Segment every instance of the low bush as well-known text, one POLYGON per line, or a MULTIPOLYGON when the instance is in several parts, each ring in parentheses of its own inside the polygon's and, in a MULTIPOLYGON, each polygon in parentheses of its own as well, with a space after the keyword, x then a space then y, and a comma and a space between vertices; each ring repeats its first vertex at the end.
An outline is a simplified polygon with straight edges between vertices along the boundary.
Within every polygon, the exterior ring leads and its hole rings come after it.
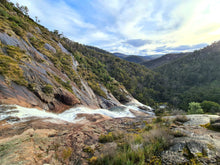
POLYGON ((195 102, 191 102, 190 104, 189 102, 189 106, 188 113, 191 114, 203 114, 204 113, 202 108, 201 107, 200 103, 195 102))
POLYGON ((99 138, 99 142, 104 143, 108 142, 112 142, 114 140, 112 132, 109 132, 109 133, 105 135, 103 134, 101 134, 99 138))
POLYGON ((49 84, 45 85, 42 89, 42 91, 46 94, 51 94, 53 91, 53 86, 49 84))
POLYGON ((177 122, 184 123, 190 120, 184 115, 179 115, 175 117, 174 122, 174 123, 177 122))
MULTIPOLYGON (((173 136, 171 134, 166 128, 158 125, 161 128, 157 128, 157 126, 153 126, 153 129, 147 132, 138 133, 132 133, 126 134, 123 138, 119 139, 116 141, 118 145, 116 146, 118 146, 115 152, 111 154, 102 154, 97 158, 92 161, 89 161, 90 164, 100 165, 105 164, 127 164, 131 165, 138 164, 150 164, 148 163, 154 164, 156 163, 161 164, 160 153, 166 149, 171 145, 172 139, 173 136)), ((114 133, 108 133, 110 134, 103 136, 102 134, 101 138, 103 141, 103 138, 105 142, 114 141, 115 141, 114 137, 113 136, 114 133)))
POLYGON ((215 113, 220 112, 220 105, 218 103, 211 101, 203 101, 201 104, 201 106, 205 113, 215 113))
POLYGON ((4 9, 0 8, 0 15, 4 17, 8 17, 8 14, 4 9))

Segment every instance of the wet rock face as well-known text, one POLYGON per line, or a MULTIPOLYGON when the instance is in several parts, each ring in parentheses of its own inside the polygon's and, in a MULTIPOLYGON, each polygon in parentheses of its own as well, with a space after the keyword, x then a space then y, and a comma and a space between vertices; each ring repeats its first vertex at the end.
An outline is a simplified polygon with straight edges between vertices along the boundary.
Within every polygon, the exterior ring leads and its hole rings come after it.
POLYGON ((72 106, 73 105, 81 103, 80 102, 73 94, 66 92, 60 92, 62 93, 58 93, 54 94, 55 98, 56 99, 64 104, 72 106))
POLYGON ((29 91, 26 87, 17 85, 18 84, 12 83, 10 85, 5 82, 3 77, 1 75, 0 77, 0 104, 16 104, 21 105, 25 107, 41 107, 47 109, 47 107, 36 95, 29 91))

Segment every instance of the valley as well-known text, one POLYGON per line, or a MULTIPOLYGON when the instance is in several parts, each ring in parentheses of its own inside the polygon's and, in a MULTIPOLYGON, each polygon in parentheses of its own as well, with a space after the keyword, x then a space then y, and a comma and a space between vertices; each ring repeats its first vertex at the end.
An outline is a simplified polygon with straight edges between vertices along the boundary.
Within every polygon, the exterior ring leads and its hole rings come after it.
MULTIPOLYGON (((66 37, 57 30, 51 31, 40 24, 37 16, 33 19, 29 16, 27 7, 4 0, 0 0, 0 132, 0 164, 4 165, 13 164, 25 164, 59 165, 63 164, 80 165, 137 164, 220 164, 220 136, 219 132, 220 124, 220 41, 200 49, 190 52, 147 56, 127 55, 120 53, 112 53, 100 48, 79 43, 66 37)), ((148 40, 134 39, 124 44, 133 44, 133 47, 143 46, 142 43, 154 44, 148 40)))

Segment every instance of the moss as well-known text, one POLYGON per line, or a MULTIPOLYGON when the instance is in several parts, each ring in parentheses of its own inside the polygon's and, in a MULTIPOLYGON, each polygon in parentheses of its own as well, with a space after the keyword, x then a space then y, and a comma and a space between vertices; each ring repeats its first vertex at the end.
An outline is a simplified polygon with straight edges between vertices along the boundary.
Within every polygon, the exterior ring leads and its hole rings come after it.
POLYGON ((20 68, 17 62, 18 61, 16 61, 12 58, 8 56, 4 55, 0 55, 0 74, 2 74, 6 79, 7 80, 12 81, 18 84, 18 85, 22 85, 27 86, 28 84, 26 80, 24 78, 22 69, 20 68))
POLYGON ((215 148, 212 144, 208 143, 207 146, 209 150, 214 150, 215 148))
POLYGON ((156 156, 153 156, 150 160, 149 164, 160 165, 162 165, 162 161, 160 157, 156 156))
POLYGON ((33 37, 29 38, 29 39, 31 43, 36 49, 41 50, 43 47, 45 43, 39 39, 35 37, 33 37))

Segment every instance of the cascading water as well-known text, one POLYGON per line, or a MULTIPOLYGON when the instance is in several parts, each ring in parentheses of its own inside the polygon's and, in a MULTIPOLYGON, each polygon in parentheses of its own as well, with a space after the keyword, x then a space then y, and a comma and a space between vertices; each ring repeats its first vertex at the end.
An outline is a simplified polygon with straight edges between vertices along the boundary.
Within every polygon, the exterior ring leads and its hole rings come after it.
MULTIPOLYGON (((67 110, 65 112, 58 114, 51 113, 47 111, 43 110, 39 110, 34 108, 27 108, 16 105, 0 105, 0 120, 3 120, 9 118, 19 118, 19 122, 30 120, 30 118, 43 118, 48 119, 59 120, 75 123, 81 119, 77 119, 77 114, 99 114, 113 118, 130 117, 135 117, 135 115, 129 110, 144 112, 149 114, 150 115, 154 115, 154 114, 149 107, 139 103, 139 104, 135 103, 131 103, 126 105, 118 106, 108 110, 109 109, 92 109, 85 107, 81 106, 67 110), (147 107, 150 111, 145 111, 141 110, 138 106, 143 106, 147 107)), ((16 122, 18 121, 9 120, 10 123, 16 122)))

